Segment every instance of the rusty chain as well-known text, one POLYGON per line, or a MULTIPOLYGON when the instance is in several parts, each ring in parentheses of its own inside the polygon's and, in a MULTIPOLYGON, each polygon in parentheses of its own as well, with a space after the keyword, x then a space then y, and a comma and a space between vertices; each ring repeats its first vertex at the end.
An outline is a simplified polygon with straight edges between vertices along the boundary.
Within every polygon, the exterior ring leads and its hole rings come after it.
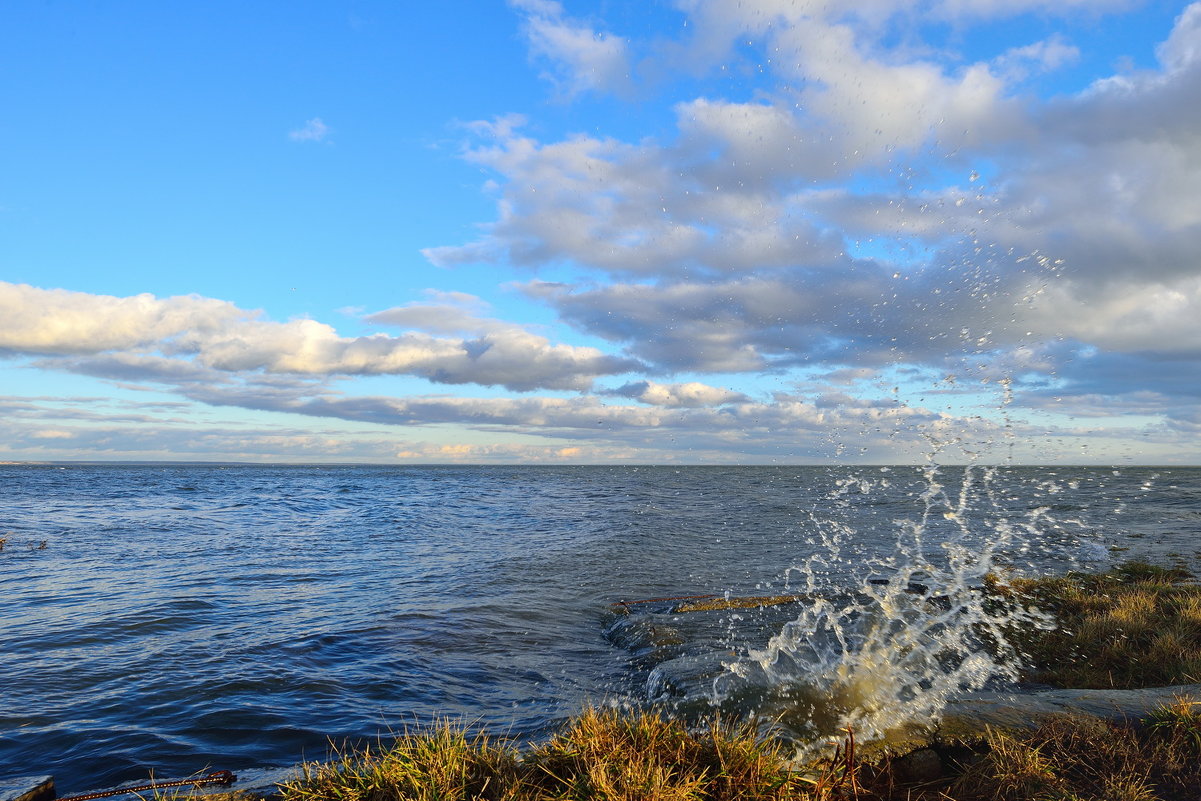
POLYGON ((191 786, 198 787, 209 784, 215 784, 228 786, 237 780, 237 776, 228 770, 212 772, 205 777, 157 782, 152 782, 148 784, 74 796, 59 799, 55 801, 88 801, 120 795, 167 788, 191 786))

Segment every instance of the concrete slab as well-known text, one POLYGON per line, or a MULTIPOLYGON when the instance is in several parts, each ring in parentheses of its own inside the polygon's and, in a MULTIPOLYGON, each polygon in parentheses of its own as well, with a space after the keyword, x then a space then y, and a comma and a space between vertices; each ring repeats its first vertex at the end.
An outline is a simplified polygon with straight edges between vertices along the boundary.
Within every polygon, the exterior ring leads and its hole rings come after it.
POLYGON ((54 781, 53 777, 49 775, 6 778, 0 778, 0 801, 52 801, 56 796, 54 781))
POLYGON ((279 785, 303 777, 303 770, 298 765, 293 767, 244 770, 236 771, 237 781, 227 787, 207 787, 194 789, 190 794, 197 797, 232 795, 243 798, 274 799, 281 797, 279 785))
POLYGON ((939 730, 939 739, 951 742, 979 737, 986 727, 1013 732, 1036 729, 1054 715, 1086 715, 1121 724, 1131 724, 1147 717, 1154 709, 1179 697, 1201 698, 1201 684, 1127 690, 1051 690, 1025 694, 1003 693, 981 693, 950 703, 939 730))
MULTIPOLYGON (((303 766, 298 765, 284 768, 248 769, 233 771, 238 778, 230 785, 219 784, 163 788, 157 791, 143 791, 138 794, 147 799, 157 795, 175 798, 194 798, 209 801, 251 801, 255 799, 279 799, 282 794, 278 785, 303 777, 303 766)), ((71 793, 71 797, 102 792, 117 792, 125 789, 146 786, 148 780, 135 780, 110 788, 97 788, 85 792, 71 793)), ((114 801, 136 801, 136 795, 113 795, 114 801)), ((52 801, 53 795, 48 799, 21 799, 18 801, 52 801)), ((9 801, 1 797, 0 801, 9 801)))

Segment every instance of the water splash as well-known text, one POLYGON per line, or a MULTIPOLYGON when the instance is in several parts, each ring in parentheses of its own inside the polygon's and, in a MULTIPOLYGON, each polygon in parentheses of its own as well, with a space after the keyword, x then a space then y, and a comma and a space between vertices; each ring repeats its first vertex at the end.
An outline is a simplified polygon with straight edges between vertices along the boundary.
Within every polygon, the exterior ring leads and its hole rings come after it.
MULTIPOLYGON (((935 724, 951 697, 995 683, 1016 681, 1019 659, 1003 633, 1009 625, 1048 627, 1049 621, 1037 613, 1020 608, 993 609, 981 591, 987 574, 997 569, 1005 552, 1021 551, 1035 536, 1046 509, 1034 509, 1015 521, 999 511, 1003 506, 994 489, 995 468, 965 467, 956 492, 943 483, 941 469, 932 462, 926 466, 918 519, 896 520, 896 540, 891 555, 865 558, 852 572, 852 581, 831 579, 830 565, 846 565, 848 546, 853 550, 854 532, 838 523, 820 527, 821 549, 792 571, 812 601, 763 646, 727 664, 713 684, 712 704, 747 707, 763 718, 775 720, 784 733, 799 741, 819 741, 851 725, 862 739, 887 739, 935 724)), ((840 484, 840 493, 871 491, 852 482, 840 484)))

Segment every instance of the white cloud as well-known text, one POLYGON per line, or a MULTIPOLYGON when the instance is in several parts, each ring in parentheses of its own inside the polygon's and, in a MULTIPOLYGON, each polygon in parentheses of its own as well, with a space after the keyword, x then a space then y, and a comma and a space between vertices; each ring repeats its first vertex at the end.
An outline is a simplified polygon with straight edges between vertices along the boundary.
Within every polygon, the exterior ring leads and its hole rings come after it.
POLYGON ((288 136, 292 141, 303 142, 321 142, 326 140, 330 132, 329 128, 319 117, 315 117, 306 121, 302 127, 289 132, 288 136))
POLYGON ((934 5, 935 13, 947 18, 976 20, 1012 17, 1032 12, 1043 14, 1065 15, 1083 12, 1092 15, 1127 10, 1138 6, 1144 0, 1058 0, 1051 2, 1044 0, 937 0, 934 5))
POLYGON ((1201 3, 1191 3, 1180 15, 1169 37, 1157 49, 1157 56, 1167 71, 1171 73, 1193 68, 1201 58, 1201 3))
POLYGON ((996 58, 994 64, 999 73, 1004 77, 1007 83, 1018 83, 1031 75, 1054 70, 1062 66, 1076 62, 1080 56, 1079 48, 1066 42, 1060 34, 1028 45, 1010 49, 996 58))
POLYGON ((148 294, 122 298, 0 282, 0 351, 40 354, 95 353, 111 350, 143 347, 184 334, 200 337, 215 335, 230 326, 244 323, 249 315, 227 302, 195 296, 181 296, 161 300, 148 294))
POLYGON ((568 97, 595 90, 626 94, 631 88, 628 46, 623 38, 595 29, 580 21, 567 17, 561 4, 553 0, 510 0, 510 4, 523 14, 524 20, 523 29, 532 55, 550 61, 558 71, 544 74, 568 97))
MULTIPOLYGON (((663 49, 684 62, 743 58, 730 48, 741 37, 768 55, 771 80, 752 98, 693 97, 677 104, 674 135, 628 142, 581 134, 559 141, 537 141, 509 121, 477 129, 486 140, 466 155, 494 172, 500 183, 497 217, 477 242, 426 251, 438 265, 482 261, 521 267, 573 265, 577 278, 526 284, 526 291, 581 331, 605 339, 658 372, 769 373, 816 367, 853 371, 906 365, 918 370, 959 370, 995 379, 1003 369, 1081 396, 1129 393, 1130 370, 1101 372, 1049 347, 1060 340, 1131 356, 1154 381, 1166 359, 1201 359, 1194 321, 1201 312, 1201 193, 1201 4, 1189 5, 1158 50, 1160 68, 1103 79, 1077 95, 1044 101, 1018 94, 1020 82, 1078 59, 1081 51, 1064 36, 1023 43, 971 64, 895 34, 918 14, 934 13, 966 25, 1028 12, 1088 16, 1124 10, 1130 2, 998 3, 985 0, 915 4, 714 1, 676 3, 690 16, 687 38, 663 49)), ((653 381, 634 381, 624 395, 672 409, 679 399, 653 381)), ((1178 420, 1169 391, 1158 395, 1161 415, 1178 420)))
POLYGON ((624 385, 612 391, 614 395, 635 399, 645 404, 673 408, 696 408, 718 406, 736 403, 747 403, 751 401, 745 394, 696 382, 666 384, 650 381, 641 381, 624 385))
POLYGON ((1099 286, 1070 281, 1054 285, 1041 295, 1023 318, 1023 322, 1042 331, 1056 331, 1075 340, 1113 351, 1191 354, 1201 362, 1201 273, 1170 282, 1115 282, 1099 286))
POLYGON ((585 390, 597 376, 622 373, 638 366, 633 361, 608 355, 594 348, 555 344, 518 326, 493 323, 471 338, 433 336, 419 332, 349 338, 340 336, 332 326, 308 319, 276 323, 225 302, 194 296, 158 299, 148 295, 124 298, 37 288, 0 282, 0 349, 27 355, 72 355, 137 350, 137 360, 158 359, 176 371, 199 366, 225 372, 259 371, 303 375, 414 375, 439 383, 499 385, 519 392, 539 388, 585 390))

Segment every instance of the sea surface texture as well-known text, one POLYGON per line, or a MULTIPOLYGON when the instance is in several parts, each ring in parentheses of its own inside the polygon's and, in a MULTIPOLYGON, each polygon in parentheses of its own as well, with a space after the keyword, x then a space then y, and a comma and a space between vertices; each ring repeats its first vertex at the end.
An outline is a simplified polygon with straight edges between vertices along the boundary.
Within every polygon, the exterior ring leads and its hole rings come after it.
POLYGON ((29 465, 0 467, 0 775, 55 774, 61 795, 131 779, 288 764, 327 756, 331 745, 373 738, 449 715, 522 739, 540 738, 586 703, 721 702, 704 694, 714 674, 765 642, 797 613, 789 607, 676 614, 668 601, 613 608, 615 602, 690 595, 787 595, 812 586, 850 589, 918 556, 937 561, 943 542, 996 550, 997 565, 1031 573, 1102 568, 1130 557, 1197 567, 1201 536, 1201 470, 1193 469, 824 467, 484 467, 29 465), (668 664, 704 681, 672 690, 668 664))

